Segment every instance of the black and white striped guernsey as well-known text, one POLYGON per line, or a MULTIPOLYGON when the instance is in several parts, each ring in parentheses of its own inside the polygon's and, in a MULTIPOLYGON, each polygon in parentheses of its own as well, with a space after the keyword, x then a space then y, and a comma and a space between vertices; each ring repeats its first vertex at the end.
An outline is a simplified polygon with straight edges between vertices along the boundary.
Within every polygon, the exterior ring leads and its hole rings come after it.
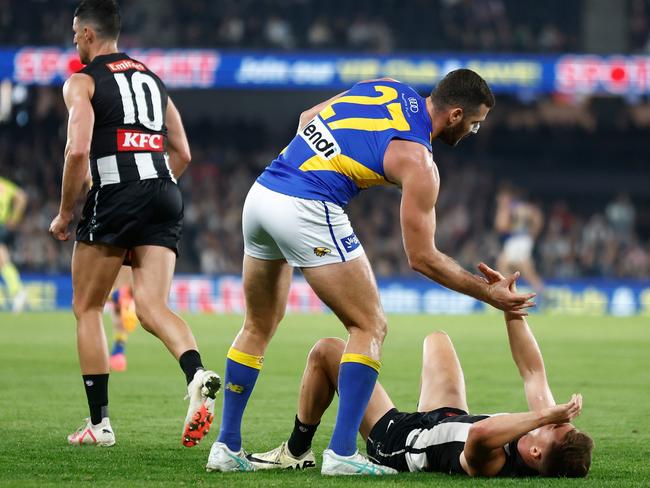
MULTIPOLYGON (((379 464, 385 465, 403 472, 437 472, 466 475, 460 463, 460 456, 463 451, 471 425, 490 416, 488 415, 470 415, 455 409, 441 409, 430 412, 402 413, 394 409, 387 413, 373 428, 368 438, 367 448, 369 457, 379 464)), ((504 446, 506 461, 498 476, 513 477, 536 476, 537 472, 526 465, 517 449, 517 439, 504 446)))
POLYGON ((122 53, 97 56, 79 72, 91 76, 95 83, 94 95, 91 100, 95 118, 90 155, 90 168, 94 185, 101 186, 156 178, 174 180, 170 169, 167 151, 167 132, 165 116, 168 102, 167 90, 163 82, 143 64, 122 53))

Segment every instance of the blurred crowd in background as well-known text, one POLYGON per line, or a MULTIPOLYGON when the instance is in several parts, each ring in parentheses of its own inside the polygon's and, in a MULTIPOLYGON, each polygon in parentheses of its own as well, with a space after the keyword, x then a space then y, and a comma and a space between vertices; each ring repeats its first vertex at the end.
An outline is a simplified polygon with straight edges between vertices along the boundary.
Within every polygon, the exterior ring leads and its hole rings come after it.
MULTIPOLYGON (((500 248, 500 238, 493 229, 495 198, 498 186, 506 179, 528 192, 528 198, 543 210, 546 223, 535 248, 536 263, 544 279, 583 277, 647 277, 650 273, 650 206, 646 183, 634 174, 647 174, 647 142, 650 138, 650 104, 606 106, 603 116, 603 107, 593 103, 573 104, 547 100, 527 105, 503 97, 477 136, 469 138, 454 150, 436 142, 433 153, 441 172, 441 191, 437 207, 437 245, 470 270, 481 260, 494 264, 500 248)), ((240 273, 242 257, 241 208, 250 184, 290 138, 295 126, 287 127, 286 140, 278 141, 261 122, 222 122, 212 119, 186 123, 194 160, 179 183, 185 195, 185 223, 178 272, 240 273), (247 133, 255 131, 257 144, 251 145, 247 133)), ((30 101, 12 119, 0 124, 0 175, 7 175, 29 193, 28 211, 17 232, 13 248, 15 263, 24 271, 69 272, 72 243, 56 243, 47 233, 48 224, 57 211, 65 140, 66 111, 58 88, 31 89, 30 101)), ((402 247, 399 225, 399 191, 383 188, 366 191, 348 207, 349 216, 379 276, 411 274, 402 247)))
MULTIPOLYGON (((583 277, 647 277, 650 273, 650 195, 647 190, 647 142, 650 138, 650 103, 642 99, 627 102, 617 98, 585 99, 545 98, 532 102, 502 96, 478 135, 463 142, 457 150, 434 143, 434 153, 442 178, 436 239, 438 247, 471 269, 481 260, 495 264, 502 238, 493 229, 495 198, 499 186, 508 179, 542 210, 546 221, 534 247, 537 266, 544 279, 583 277)), ((585 1, 547 0, 543 2, 508 0, 355 0, 352 13, 347 0, 121 0, 124 21, 119 47, 177 47, 297 50, 343 50, 381 53, 399 51, 470 51, 546 53, 584 52, 585 1)), ((185 195, 185 223, 178 272, 240 273, 242 257, 241 208, 250 184, 290 138, 296 126, 287 127, 282 139, 261 121, 210 118, 186 121, 194 162, 179 183, 185 195), (254 147, 245 135, 253 130, 257 136, 254 147)), ((66 116, 59 88, 16 88, 24 101, 7 120, 0 122, 0 175, 9 177, 29 193, 29 207, 12 246, 14 261, 23 271, 69 272, 72 243, 56 243, 46 232, 59 203, 66 116)), ((349 216, 379 276, 411 274, 402 249, 399 225, 399 191, 383 188, 366 191, 348 207, 349 216)), ((78 0, 0 0, 0 45, 35 45, 72 46, 71 15, 78 0)), ((650 53, 650 0, 619 0, 626 13, 627 53, 650 53)))
MULTIPOLYGON (((123 24, 122 47, 222 47, 280 49, 321 49, 384 52, 396 50, 420 50, 531 52, 584 52, 581 40, 583 2, 576 0, 547 0, 543 2, 509 0, 355 0, 353 13, 347 0, 183 0, 122 0, 123 24)), ((69 45, 72 39, 70 18, 77 0, 0 0, 0 43, 18 45, 42 44, 51 45, 69 45), (16 8, 30 3, 44 14, 32 19, 32 9, 16 8)), ((628 53, 650 52, 650 0, 618 0, 628 12, 628 53)))

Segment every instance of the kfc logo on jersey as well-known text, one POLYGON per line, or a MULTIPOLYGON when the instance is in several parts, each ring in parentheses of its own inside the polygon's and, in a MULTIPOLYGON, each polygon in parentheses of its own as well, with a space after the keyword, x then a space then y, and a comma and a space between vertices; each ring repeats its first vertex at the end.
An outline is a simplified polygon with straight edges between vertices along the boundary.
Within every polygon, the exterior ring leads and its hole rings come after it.
POLYGON ((122 152, 127 151, 139 151, 164 152, 164 140, 162 134, 153 134, 135 131, 120 129, 117 130, 117 143, 118 151, 122 152))
POLYGON ((142 63, 136 62, 130 59, 123 60, 117 61, 110 63, 105 64, 109 70, 114 73, 128 71, 126 70, 134 69, 140 71, 146 71, 147 69, 142 63))
POLYGON ((316 154, 328 160, 333 158, 341 153, 340 147, 329 130, 321 120, 317 116, 306 125, 298 134, 309 146, 316 154))

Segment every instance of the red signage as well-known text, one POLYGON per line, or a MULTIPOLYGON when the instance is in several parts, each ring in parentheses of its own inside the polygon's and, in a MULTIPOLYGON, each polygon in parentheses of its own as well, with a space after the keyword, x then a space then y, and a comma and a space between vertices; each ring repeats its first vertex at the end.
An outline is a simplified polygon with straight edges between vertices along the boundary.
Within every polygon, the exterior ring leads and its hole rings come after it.
POLYGON ((582 56, 565 56, 560 58, 556 65, 556 87, 558 91, 566 93, 605 93, 622 95, 631 94, 642 94, 650 92, 650 57, 645 56, 616 56, 606 57, 586 55, 582 56))
POLYGON ((117 134, 117 147, 119 152, 140 151, 163 152, 164 148, 163 134, 153 134, 122 129, 118 129, 117 134))

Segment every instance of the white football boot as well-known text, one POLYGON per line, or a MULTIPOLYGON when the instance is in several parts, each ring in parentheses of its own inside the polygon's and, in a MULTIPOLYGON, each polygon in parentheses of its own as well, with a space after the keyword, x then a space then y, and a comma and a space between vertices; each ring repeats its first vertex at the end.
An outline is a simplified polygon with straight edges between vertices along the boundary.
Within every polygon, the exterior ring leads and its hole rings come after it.
POLYGON ((312 450, 310 449, 299 457, 295 457, 288 448, 288 442, 283 442, 279 447, 267 452, 251 454, 248 457, 249 460, 257 470, 278 469, 304 469, 316 467, 315 457, 312 450))
POLYGON ((187 447, 192 447, 196 445, 209 433, 210 427, 214 418, 214 411, 215 397, 221 386, 221 379, 215 372, 206 370, 197 370, 193 379, 188 386, 186 398, 190 400, 188 411, 185 420, 182 437, 182 444, 187 447))
POLYGON ((210 472, 214 471, 227 472, 250 471, 256 470, 252 463, 248 460, 246 452, 242 449, 237 452, 232 451, 223 443, 219 442, 215 442, 211 448, 206 466, 206 471, 210 472))
POLYGON ((115 445, 115 436, 108 417, 102 419, 101 424, 93 425, 91 422, 90 418, 84 419, 83 424, 73 433, 67 436, 68 443, 75 446, 88 445, 94 445, 104 447, 109 447, 115 445))
POLYGON ((321 474, 333 476, 336 475, 369 475, 373 476, 392 475, 398 474, 398 471, 392 468, 375 464, 359 453, 358 449, 352 456, 340 456, 330 449, 326 449, 323 454, 323 461, 321 474))

